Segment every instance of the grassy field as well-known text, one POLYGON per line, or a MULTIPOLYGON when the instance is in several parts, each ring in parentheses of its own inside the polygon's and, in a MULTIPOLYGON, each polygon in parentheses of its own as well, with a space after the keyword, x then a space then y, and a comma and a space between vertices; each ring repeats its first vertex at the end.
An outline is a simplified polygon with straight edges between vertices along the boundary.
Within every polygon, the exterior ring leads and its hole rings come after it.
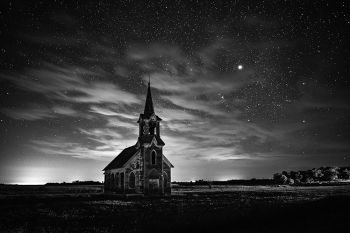
POLYGON ((0 186, 0 232, 145 232, 149 231, 156 232, 300 232, 345 232, 341 229, 350 229, 349 219, 350 215, 350 186, 293 187, 287 186, 214 186, 210 189, 206 186, 200 186, 174 187, 172 197, 131 197, 125 198, 113 195, 103 195, 101 185, 89 186, 0 186))

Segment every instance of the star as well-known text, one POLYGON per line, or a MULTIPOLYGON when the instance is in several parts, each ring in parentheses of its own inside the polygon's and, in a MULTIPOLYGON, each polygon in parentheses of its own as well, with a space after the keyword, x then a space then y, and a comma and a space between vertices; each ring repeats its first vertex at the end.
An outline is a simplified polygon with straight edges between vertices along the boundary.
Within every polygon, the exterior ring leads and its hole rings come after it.
POLYGON ((238 70, 242 70, 243 69, 243 65, 238 65, 238 70))

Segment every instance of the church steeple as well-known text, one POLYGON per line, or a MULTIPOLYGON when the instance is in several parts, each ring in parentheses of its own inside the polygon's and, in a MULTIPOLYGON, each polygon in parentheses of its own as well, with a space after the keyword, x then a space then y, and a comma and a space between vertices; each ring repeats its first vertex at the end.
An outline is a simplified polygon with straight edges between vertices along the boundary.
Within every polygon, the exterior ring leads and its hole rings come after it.
POLYGON ((146 100, 144 111, 144 113, 140 115, 139 120, 137 121, 139 124, 139 137, 141 137, 149 135, 155 135, 160 136, 160 122, 162 119, 158 117, 155 113, 154 108, 151 92, 150 82, 149 80, 148 86, 146 100))
POLYGON ((154 110, 152 98, 150 85, 150 81, 149 80, 148 87, 146 101, 144 111, 144 117, 147 118, 148 118, 154 114, 154 110))

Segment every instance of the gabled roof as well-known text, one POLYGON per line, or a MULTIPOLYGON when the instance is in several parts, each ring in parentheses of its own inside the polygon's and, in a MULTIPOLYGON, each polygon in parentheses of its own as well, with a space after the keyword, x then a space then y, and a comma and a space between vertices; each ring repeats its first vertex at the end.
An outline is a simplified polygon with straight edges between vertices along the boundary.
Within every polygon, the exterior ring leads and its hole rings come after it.
POLYGON ((148 86, 146 101, 144 111, 144 115, 147 119, 148 118, 152 115, 154 114, 154 110, 152 98, 150 86, 150 82, 149 81, 148 86))
POLYGON ((171 167, 169 168, 174 168, 173 164, 163 155, 162 154, 163 158, 163 161, 169 165, 171 167))
POLYGON ((140 137, 139 136, 139 140, 140 144, 147 143, 151 143, 154 137, 155 138, 156 138, 158 144, 164 146, 165 144, 164 142, 159 136, 155 135, 144 135, 140 137))
POLYGON ((135 144, 134 146, 133 146, 126 148, 113 160, 103 169, 103 171, 113 169, 119 168, 123 167, 123 166, 138 150, 138 149, 135 144))

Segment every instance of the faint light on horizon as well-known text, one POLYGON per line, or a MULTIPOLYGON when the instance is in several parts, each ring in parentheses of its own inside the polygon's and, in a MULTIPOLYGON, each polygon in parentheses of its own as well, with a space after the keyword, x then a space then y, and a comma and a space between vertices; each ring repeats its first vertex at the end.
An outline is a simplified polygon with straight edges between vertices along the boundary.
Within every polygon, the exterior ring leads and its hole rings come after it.
POLYGON ((225 181, 232 180, 236 180, 245 179, 241 176, 237 175, 232 175, 234 176, 219 176, 217 179, 217 181, 225 181))
POLYGON ((28 185, 42 185, 48 183, 48 180, 46 179, 41 178, 37 177, 23 177, 25 178, 21 178, 17 179, 20 181, 17 182, 13 182, 8 184, 28 185))
POLYGON ((83 175, 79 173, 72 172, 70 173, 63 169, 48 167, 22 167, 22 169, 18 172, 13 175, 13 181, 9 182, 9 184, 30 185, 40 185, 48 183, 65 182, 71 182, 77 180, 88 180, 88 178, 83 175))

